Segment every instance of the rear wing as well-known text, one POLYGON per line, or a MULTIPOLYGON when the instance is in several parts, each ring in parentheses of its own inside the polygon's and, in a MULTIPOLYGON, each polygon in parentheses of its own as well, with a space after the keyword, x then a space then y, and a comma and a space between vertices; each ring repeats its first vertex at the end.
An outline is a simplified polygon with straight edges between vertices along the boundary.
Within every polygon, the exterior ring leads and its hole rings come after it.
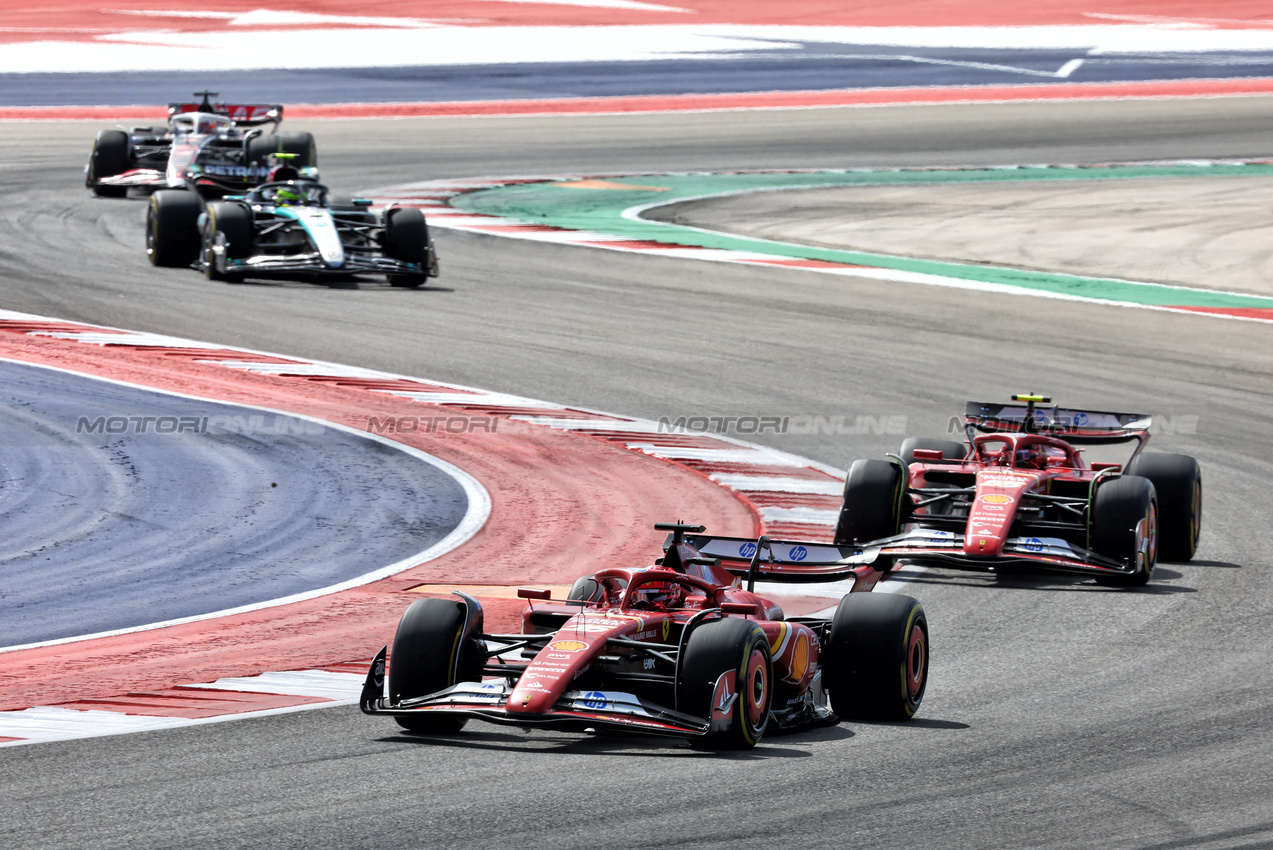
POLYGON ((277 124, 282 120, 283 104, 230 104, 219 102, 211 104, 205 102, 169 103, 168 112, 170 119, 173 115, 194 112, 210 112, 228 117, 238 126, 254 126, 267 123, 277 124))
MULTIPOLYGON (((774 540, 762 545, 756 578, 772 581, 795 582, 826 582, 851 577, 865 564, 862 547, 803 542, 774 540)), ((695 534, 686 534, 683 541, 696 549, 706 558, 720 559, 720 565, 734 575, 746 577, 757 552, 758 539, 695 534)))
POLYGON ((1004 432, 1047 434, 1077 444, 1121 443, 1134 440, 1142 442, 1148 438, 1152 419, 1149 415, 1063 408, 1050 404, 1050 398, 1039 396, 1013 396, 1014 401, 1025 403, 1000 403, 966 402, 965 425, 970 437, 975 430, 983 433, 1004 432))

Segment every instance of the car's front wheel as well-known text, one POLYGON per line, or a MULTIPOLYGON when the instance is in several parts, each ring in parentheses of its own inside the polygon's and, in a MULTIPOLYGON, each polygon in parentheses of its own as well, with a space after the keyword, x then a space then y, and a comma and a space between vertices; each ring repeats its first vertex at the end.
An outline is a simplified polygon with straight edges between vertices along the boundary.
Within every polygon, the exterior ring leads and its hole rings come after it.
POLYGON ((242 274, 235 272, 223 273, 217 269, 213 249, 220 237, 227 259, 240 260, 248 258, 252 254, 254 230, 251 213, 239 204, 231 202, 209 202, 201 239, 201 263, 205 276, 211 280, 242 281, 242 274))
POLYGON ((843 500, 834 536, 835 545, 849 545, 877 540, 897 534, 900 528, 901 493, 905 484, 903 471, 896 465, 886 461, 870 459, 855 461, 850 468, 846 481, 843 500))
POLYGON ((1143 586, 1150 580, 1157 558, 1158 536, 1158 512, 1154 485, 1145 477, 1124 475, 1098 484, 1091 508, 1091 549, 1097 553, 1122 562, 1130 568, 1129 573, 1113 573, 1097 576, 1098 583, 1113 586, 1143 586))
POLYGON ((97 134, 89 163, 88 182, 94 194, 101 197, 124 197, 127 193, 127 186, 103 186, 98 183, 102 178, 119 175, 128 170, 130 165, 129 140, 128 134, 120 130, 103 130, 97 134))
MULTIPOLYGON (((386 255, 402 262, 415 263, 427 268, 428 261, 429 243, 428 228, 423 214, 415 208, 396 208, 386 212, 384 248, 386 255)), ((410 274, 391 274, 387 276, 390 284, 395 287, 416 288, 426 283, 427 276, 425 272, 410 274)))
MULTIPOLYGON (((464 602, 432 598, 414 601, 404 613, 397 630, 389 658, 388 689, 393 704, 438 692, 461 681, 480 679, 482 666, 486 661, 484 647, 474 640, 464 641, 466 610, 464 602)), ((420 712, 395 717, 400 726, 414 732, 445 734, 459 731, 466 723, 466 718, 420 712)))
POLYGON ((759 625, 747 619, 727 618, 702 624, 691 633, 681 660, 677 686, 677 706, 679 711, 708 719, 709 727, 706 737, 690 739, 693 745, 717 749, 742 749, 754 747, 761 739, 768 728, 773 685, 773 673, 769 642, 759 625))

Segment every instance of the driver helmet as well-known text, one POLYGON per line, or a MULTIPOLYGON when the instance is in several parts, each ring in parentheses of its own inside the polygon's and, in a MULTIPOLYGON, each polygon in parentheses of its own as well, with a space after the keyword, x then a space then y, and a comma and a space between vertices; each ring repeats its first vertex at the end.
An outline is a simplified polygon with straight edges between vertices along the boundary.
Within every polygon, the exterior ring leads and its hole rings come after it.
POLYGON ((301 204, 304 199, 303 195, 295 189, 289 186, 281 186, 275 191, 274 200, 274 204, 284 205, 301 204))
POLYGON ((1015 465, 1020 468, 1043 468, 1046 464, 1046 456, 1042 451, 1034 447, 1028 447, 1017 450, 1015 458, 1015 465))

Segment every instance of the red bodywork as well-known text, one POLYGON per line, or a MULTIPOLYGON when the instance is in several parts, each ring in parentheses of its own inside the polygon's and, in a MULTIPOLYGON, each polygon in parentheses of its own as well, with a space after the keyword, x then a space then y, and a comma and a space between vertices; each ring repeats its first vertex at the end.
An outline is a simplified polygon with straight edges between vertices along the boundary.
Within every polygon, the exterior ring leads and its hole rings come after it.
POLYGON ((757 623, 768 643, 768 656, 758 652, 742 664, 745 675, 773 692, 767 699, 742 703, 749 711, 769 713, 780 729, 834 721, 821 682, 823 649, 832 621, 815 617, 789 621, 776 603, 743 587, 759 577, 769 581, 852 580, 851 592, 869 590, 881 576, 875 566, 843 564, 843 552, 834 546, 683 534, 703 529, 684 525, 666 541, 664 557, 648 568, 606 568, 578 582, 571 601, 547 601, 549 592, 523 588, 519 594, 530 600, 521 635, 482 635, 480 603, 457 591, 469 614, 461 641, 479 640, 487 660, 480 679, 461 681, 441 691, 410 700, 389 693, 385 649, 374 662, 362 695, 363 712, 404 716, 437 713, 523 726, 551 726, 577 729, 605 727, 689 737, 706 736, 716 723, 726 723, 739 693, 738 673, 726 670, 716 681, 709 718, 699 706, 679 705, 681 660, 692 630, 715 620, 742 619, 757 623))

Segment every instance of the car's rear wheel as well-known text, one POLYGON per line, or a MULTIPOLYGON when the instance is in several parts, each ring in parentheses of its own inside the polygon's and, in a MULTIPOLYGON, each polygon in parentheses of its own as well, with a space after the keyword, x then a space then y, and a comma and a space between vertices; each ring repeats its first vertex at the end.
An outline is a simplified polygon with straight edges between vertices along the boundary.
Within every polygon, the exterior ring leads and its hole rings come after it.
POLYGON ((681 660, 677 686, 677 706, 679 711, 709 720, 709 729, 706 737, 690 739, 692 745, 717 749, 743 749, 753 747, 760 741, 768 727, 773 684, 773 670, 768 640, 759 625, 747 619, 728 618, 702 624, 691 633, 681 660))
POLYGON ((1189 561, 1196 552, 1200 532, 1202 505, 1202 488, 1200 468, 1196 459, 1182 454, 1164 453, 1146 453, 1137 456, 1128 467, 1127 475, 1146 477, 1153 483, 1157 498, 1159 515, 1159 556, 1166 561, 1189 561))
POLYGON ((129 140, 128 134, 120 130, 104 130, 97 133, 89 165, 88 182, 94 194, 103 197, 124 197, 127 193, 127 186, 101 186, 96 182, 104 178, 118 175, 128 170, 130 165, 129 140))
POLYGON ((199 257, 200 245, 200 233, 198 227, 198 218, 202 211, 201 200, 196 194, 181 190, 162 190, 151 195, 147 214, 146 233, 146 248, 148 257, 152 265, 163 267, 189 267, 199 257))
POLYGON ((907 595, 875 593, 850 593, 842 599, 833 618, 823 662, 823 679, 834 711, 844 717, 863 720, 902 721, 912 719, 921 704, 926 687, 929 665, 929 640, 926 616, 920 603, 907 595))
POLYGON ((254 232, 252 214, 240 204, 229 202, 209 202, 201 240, 201 259, 205 276, 211 280, 242 281, 242 273, 222 273, 216 269, 212 248, 219 233, 225 238, 225 254, 228 259, 240 260, 248 258, 252 253, 254 232))
POLYGON ((1124 475, 1098 484, 1091 511, 1091 549, 1097 553, 1119 561, 1132 568, 1129 573, 1097 575, 1098 583, 1111 586, 1143 586, 1150 580, 1156 562, 1158 542, 1158 516, 1154 485, 1145 477, 1124 475))
MULTIPOLYGON (((414 601, 404 613, 397 630, 389 658, 388 687, 391 700, 396 703, 438 692, 461 681, 480 680, 486 649, 477 641, 464 639, 466 608, 463 602, 432 598, 414 601)), ((466 718, 420 712, 395 717, 400 726, 414 732, 442 734, 457 732, 466 724, 466 718)))
POLYGON ((900 499, 904 482, 902 471, 895 464, 880 460, 856 460, 849 470, 844 491, 844 497, 835 532, 834 541, 836 545, 848 545, 876 540, 897 534, 900 529, 900 499))
POLYGON ((960 442, 928 438, 909 438, 900 445, 899 453, 906 465, 915 462, 914 451, 918 449, 927 450, 941 451, 944 458, 951 460, 961 460, 967 455, 967 449, 964 443, 960 442))
MULTIPOLYGON (((427 268, 429 245, 429 235, 424 215, 415 208, 396 208, 386 212, 384 249, 386 255, 401 262, 416 263, 427 268)), ((426 283, 427 275, 422 272, 417 274, 392 274, 387 276, 390 284, 395 287, 416 288, 426 283)))

